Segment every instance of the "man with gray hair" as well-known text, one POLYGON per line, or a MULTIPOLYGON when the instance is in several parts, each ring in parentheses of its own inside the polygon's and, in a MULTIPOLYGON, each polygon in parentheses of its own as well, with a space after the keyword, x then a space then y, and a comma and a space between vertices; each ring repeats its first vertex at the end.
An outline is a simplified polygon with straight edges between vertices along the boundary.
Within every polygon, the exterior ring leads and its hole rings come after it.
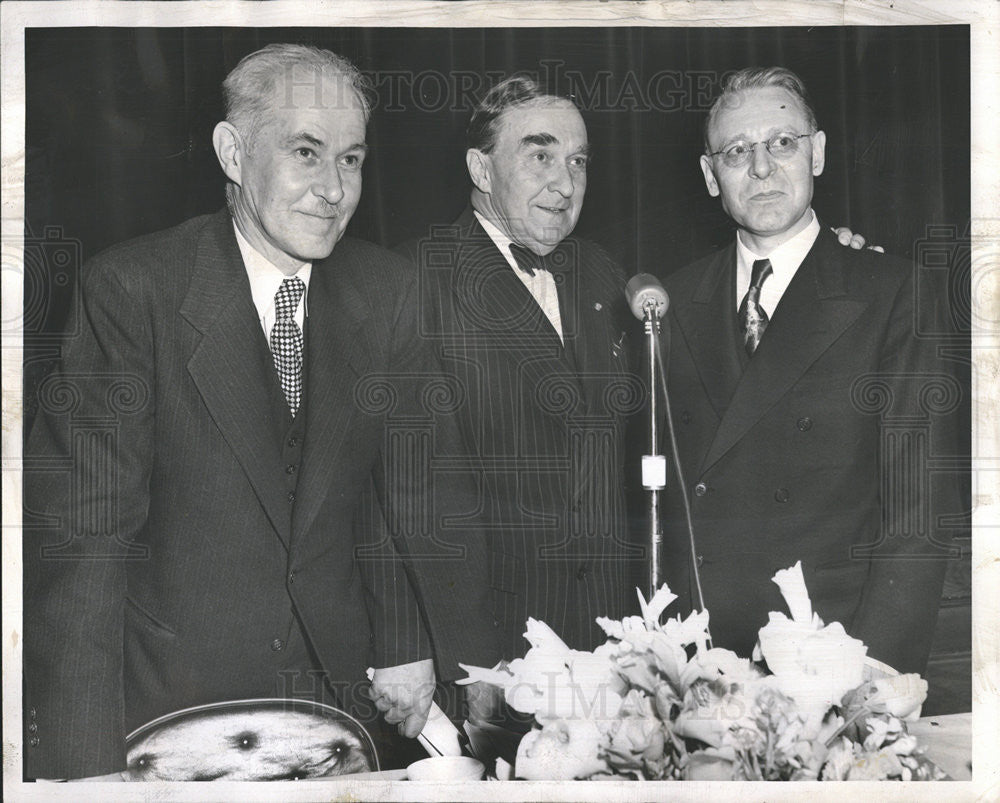
MULTIPOLYGON (((367 599, 382 592, 360 581, 351 525, 368 476, 392 476, 381 468, 387 410, 356 397, 359 377, 436 376, 436 365, 418 337, 413 273, 398 256, 343 235, 360 199, 368 109, 364 79, 350 63, 330 52, 298 45, 271 45, 245 57, 224 82, 226 119, 215 127, 213 145, 227 180, 228 208, 118 246, 92 259, 84 268, 78 317, 71 322, 60 368, 40 389, 40 413, 27 444, 25 463, 24 613, 25 765, 29 778, 75 778, 116 773, 125 768, 125 734, 176 709, 241 698, 305 697, 366 715, 367 669, 372 663, 397 695, 381 705, 390 712, 416 710, 422 722, 430 702, 430 661, 411 661, 403 643, 397 655, 375 655, 367 599)), ((416 484, 375 482, 381 504, 407 511, 416 484)), ((439 626, 461 633, 461 616, 477 614, 469 595, 457 619, 428 606, 439 626)), ((453 562, 439 569, 442 588, 465 579, 464 566, 453 562)), ((463 649, 485 661, 474 636, 463 639, 463 649)))
POLYGON ((954 414, 961 392, 947 361, 937 356, 934 342, 916 334, 917 321, 943 321, 947 294, 924 286, 916 293, 914 265, 870 251, 841 248, 812 210, 813 182, 824 171, 826 142, 801 79, 778 67, 742 70, 728 77, 708 116, 701 166, 709 194, 718 198, 738 229, 733 245, 669 276, 671 347, 668 378, 683 480, 670 483, 664 571, 670 586, 689 607, 699 607, 699 581, 715 644, 749 656, 769 611, 786 610, 772 575, 800 560, 815 611, 825 622, 838 621, 869 646, 869 654, 903 672, 924 670, 948 557, 956 557, 942 513, 959 513, 955 472, 931 472, 926 459, 932 454, 952 454, 954 414), (685 520, 686 505, 694 528, 690 536, 685 520))

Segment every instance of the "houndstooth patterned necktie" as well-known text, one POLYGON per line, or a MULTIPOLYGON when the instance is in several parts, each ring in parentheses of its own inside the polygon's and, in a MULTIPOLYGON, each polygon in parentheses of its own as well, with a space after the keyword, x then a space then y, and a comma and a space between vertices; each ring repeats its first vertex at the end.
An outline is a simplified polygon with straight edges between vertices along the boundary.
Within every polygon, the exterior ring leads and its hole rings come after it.
POLYGON ((300 278, 290 277, 283 280, 275 298, 276 319, 270 335, 270 346, 281 385, 293 417, 297 412, 301 400, 303 335, 294 318, 295 311, 305 290, 305 284, 300 278))
POLYGON ((750 287, 741 304, 738 314, 744 338, 744 343, 747 354, 752 357, 758 346, 769 320, 768 315, 760 304, 760 293, 762 285, 773 272, 771 264, 768 259, 754 261, 752 268, 750 287))

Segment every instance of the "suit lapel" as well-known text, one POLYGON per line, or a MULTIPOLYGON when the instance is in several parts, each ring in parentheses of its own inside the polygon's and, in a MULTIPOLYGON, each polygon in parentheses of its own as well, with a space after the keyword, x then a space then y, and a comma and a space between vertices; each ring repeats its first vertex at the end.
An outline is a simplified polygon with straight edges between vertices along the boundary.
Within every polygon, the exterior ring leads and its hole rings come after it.
POLYGON ((287 546, 289 539, 289 519, 283 489, 280 454, 274 439, 270 388, 276 378, 252 300, 249 284, 228 213, 222 212, 205 229, 200 240, 189 289, 179 313, 203 335, 188 363, 188 370, 211 416, 235 455, 278 534, 287 546))
MULTIPOLYGON (((613 311, 607 301, 613 296, 621 297, 623 286, 609 286, 615 274, 607 274, 602 266, 587 259, 583 250, 577 246, 572 252, 575 256, 567 273, 573 276, 573 293, 567 295, 572 309, 570 316, 572 327, 568 328, 564 317, 567 352, 574 356, 571 363, 574 378, 580 388, 584 404, 574 417, 592 437, 598 436, 604 426, 617 427, 619 414, 614 410, 609 390, 621 370, 615 367, 612 346, 621 336, 620 330, 616 331, 613 311)), ((575 505, 580 503, 584 495, 605 488, 594 479, 618 462, 607 451, 607 447, 588 438, 587 447, 573 458, 582 462, 570 476, 576 482, 569 488, 570 500, 575 505)))
POLYGON ((733 396, 702 466, 703 471, 720 459, 806 372, 810 367, 864 311, 870 301, 847 297, 840 263, 839 244, 823 230, 785 292, 759 346, 733 396))
POLYGON ((740 378, 742 370, 732 337, 731 321, 736 314, 735 297, 735 243, 721 252, 709 265, 701 281, 696 287, 690 304, 679 303, 674 308, 680 331, 692 355, 697 355, 693 360, 706 394, 720 420, 724 416, 740 378))
MULTIPOLYGON (((563 375, 578 385, 578 381, 557 334, 534 298, 472 214, 468 212, 459 221, 462 231, 462 252, 458 260, 454 286, 457 307, 463 320, 466 337, 494 347, 520 353, 523 357, 521 381, 527 383, 541 382, 555 374, 563 375)), ((565 296, 571 299, 572 290, 565 296)))
POLYGON ((371 356, 361 331, 368 305, 353 284, 354 274, 343 262, 350 244, 342 241, 328 259, 314 264, 308 299, 309 320, 306 345, 307 373, 303 462, 293 519, 293 541, 311 527, 334 482, 339 463, 338 454, 355 412, 354 386, 367 369, 371 356))
POLYGON ((612 414, 604 397, 610 377, 619 371, 615 366, 612 346, 621 339, 624 333, 615 317, 613 307, 608 303, 610 298, 620 299, 624 290, 614 274, 607 273, 603 266, 588 261, 581 252, 579 257, 572 262, 573 288, 570 317, 572 328, 564 327, 564 331, 571 334, 566 339, 566 349, 574 354, 574 368, 585 392, 588 414, 599 417, 606 417, 612 414), (593 382, 588 381, 593 376, 593 382))

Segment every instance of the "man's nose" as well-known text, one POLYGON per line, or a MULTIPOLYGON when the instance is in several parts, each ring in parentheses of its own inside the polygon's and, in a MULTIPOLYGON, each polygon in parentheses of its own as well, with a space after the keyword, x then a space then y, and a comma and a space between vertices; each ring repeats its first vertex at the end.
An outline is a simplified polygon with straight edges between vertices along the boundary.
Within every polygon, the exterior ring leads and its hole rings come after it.
POLYGON ((757 178, 766 178, 772 174, 776 168, 776 164, 774 158, 767 149, 766 144, 762 142, 756 144, 752 151, 750 166, 750 171, 751 175, 757 178))
POLYGON ((575 183, 573 175, 567 164, 558 164, 553 167, 547 187, 550 191, 555 192, 567 198, 572 196, 575 190, 575 183))
POLYGON ((312 190, 315 195, 322 198, 329 204, 334 205, 338 203, 344 196, 343 185, 339 170, 336 166, 332 166, 327 169, 323 170, 313 183, 312 190))

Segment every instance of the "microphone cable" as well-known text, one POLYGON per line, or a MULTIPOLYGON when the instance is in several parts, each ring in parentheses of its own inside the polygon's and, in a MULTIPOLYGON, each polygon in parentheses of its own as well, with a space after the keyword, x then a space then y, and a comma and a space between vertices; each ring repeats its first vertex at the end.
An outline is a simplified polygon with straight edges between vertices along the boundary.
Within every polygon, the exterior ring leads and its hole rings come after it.
MULTIPOLYGON (((667 389, 667 376, 662 357, 659 338, 655 338, 655 358, 660 374, 660 381, 663 393, 666 416, 674 467, 676 471, 684 506, 687 528, 689 536, 690 556, 699 604, 702 611, 706 610, 696 555, 696 546, 687 487, 679 457, 669 395, 667 389)), ((712 639, 709 628, 708 633, 708 647, 713 648, 712 639)), ((670 322, 666 321, 668 328, 670 322)), ((655 393, 655 388, 650 390, 655 393)))

